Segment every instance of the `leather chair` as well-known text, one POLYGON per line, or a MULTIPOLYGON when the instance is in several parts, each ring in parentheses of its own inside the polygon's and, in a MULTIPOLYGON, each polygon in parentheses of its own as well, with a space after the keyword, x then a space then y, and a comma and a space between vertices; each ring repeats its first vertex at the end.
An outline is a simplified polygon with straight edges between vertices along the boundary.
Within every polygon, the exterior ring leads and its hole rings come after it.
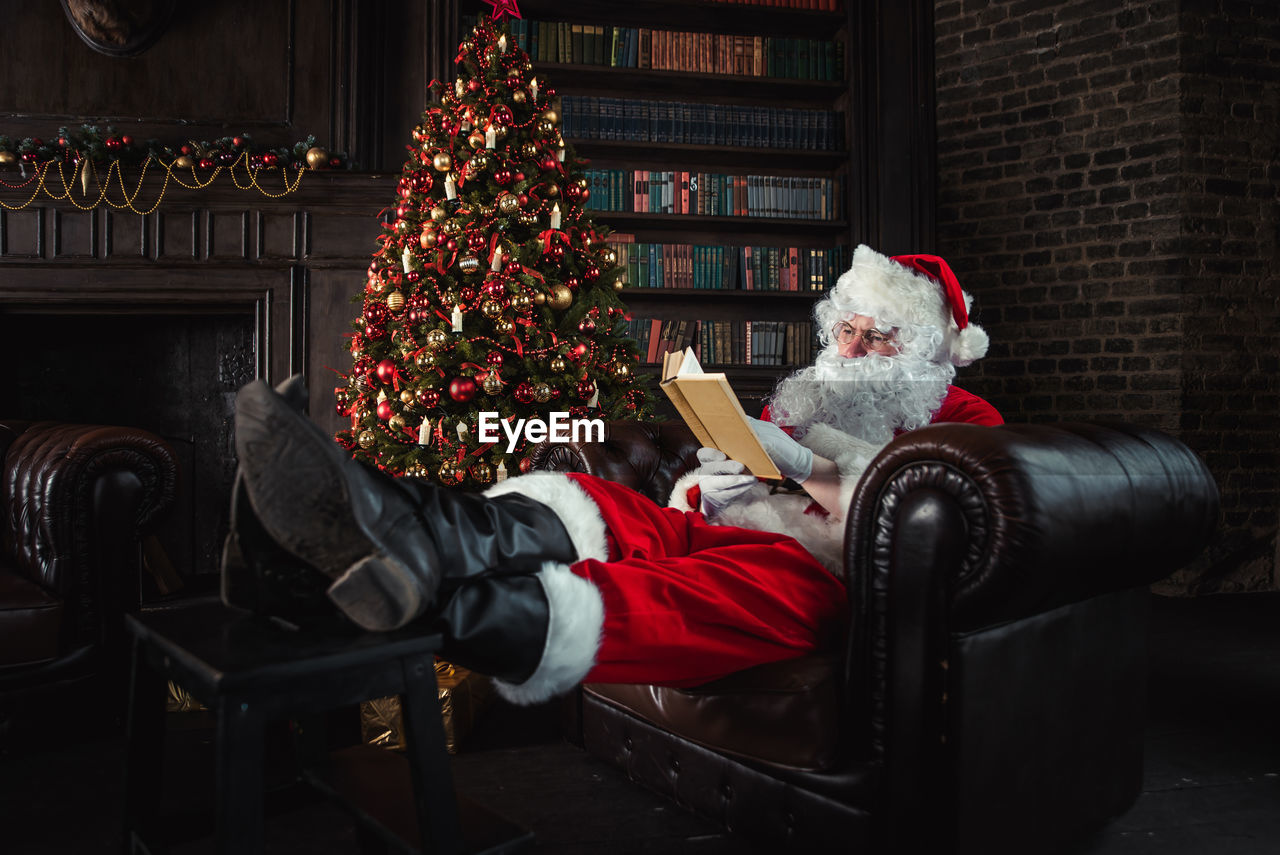
MULTIPOLYGON (((847 516, 844 557, 849 603, 848 632, 840 646, 798 659, 756 667, 694 689, 585 684, 571 718, 584 747, 638 781, 734 831, 801 851, 957 852, 1054 851, 1128 809, 1142 788, 1148 586, 1190 560, 1205 546, 1218 520, 1218 492, 1208 470, 1186 446, 1162 433, 1134 427, 1079 424, 988 427, 945 423, 901 435, 877 456, 859 483, 847 516)), ((534 450, 534 467, 586 472, 625 483, 662 503, 683 469, 696 464, 697 441, 682 424, 613 423, 601 443, 545 444, 534 450)))
POLYGON ((60 423, 0 420, 0 672, 0 734, 20 720, 38 719, 50 705, 70 692, 106 684, 123 699, 127 685, 123 614, 139 607, 140 537, 154 529, 174 503, 178 468, 172 449, 158 437, 140 429, 60 423))

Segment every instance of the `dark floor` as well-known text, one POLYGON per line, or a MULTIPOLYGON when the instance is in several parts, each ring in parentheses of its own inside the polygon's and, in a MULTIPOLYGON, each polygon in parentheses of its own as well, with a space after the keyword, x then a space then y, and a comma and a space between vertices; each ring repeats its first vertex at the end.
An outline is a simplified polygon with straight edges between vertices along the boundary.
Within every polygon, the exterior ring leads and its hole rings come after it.
MULTIPOLYGON (((1074 849, 1071 855, 1192 855, 1271 855, 1280 851, 1280 593, 1177 600, 1153 597, 1150 708, 1144 793, 1128 813, 1074 849)), ((456 785, 464 792, 537 833, 533 853, 718 855, 777 851, 731 836, 652 795, 559 738, 557 709, 496 707, 484 716, 454 762, 456 785)), ((123 751, 119 739, 102 739, 67 747, 53 732, 0 759, 0 851, 12 855, 93 855, 118 852, 119 779, 123 751)), ((344 814, 321 804, 282 811, 269 821, 267 852, 315 855, 358 851, 355 832, 344 814)), ((166 778, 176 792, 200 793, 208 784, 208 769, 196 761, 210 740, 196 717, 171 725, 170 740, 181 748, 166 778)), ((182 855, 213 851, 207 839, 177 848, 182 855)))

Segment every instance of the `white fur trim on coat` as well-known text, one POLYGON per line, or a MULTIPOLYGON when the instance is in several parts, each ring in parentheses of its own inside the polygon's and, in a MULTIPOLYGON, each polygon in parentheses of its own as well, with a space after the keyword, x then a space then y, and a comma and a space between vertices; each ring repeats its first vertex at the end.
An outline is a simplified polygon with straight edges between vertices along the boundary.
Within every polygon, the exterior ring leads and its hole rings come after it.
POLYGON ((564 473, 550 472, 531 472, 498 483, 486 490, 484 495, 494 497, 511 493, 519 493, 544 504, 556 514, 569 534, 579 559, 593 558, 602 561, 608 561, 607 529, 599 509, 586 492, 564 473))
POLYGON ((546 561, 536 577, 542 585, 549 605, 548 629, 541 658, 532 675, 523 682, 517 684, 494 678, 493 683, 498 694, 511 703, 522 705, 536 704, 568 691, 582 681, 594 665, 600 645, 604 616, 603 600, 596 586, 588 580, 576 575, 564 564, 546 561))

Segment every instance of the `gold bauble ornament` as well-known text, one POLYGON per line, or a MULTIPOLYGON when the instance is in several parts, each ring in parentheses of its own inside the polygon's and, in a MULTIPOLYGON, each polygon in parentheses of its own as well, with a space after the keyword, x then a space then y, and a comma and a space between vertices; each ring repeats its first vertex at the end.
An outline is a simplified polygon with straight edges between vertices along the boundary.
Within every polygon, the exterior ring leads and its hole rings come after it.
MULTIPOLYGON (((175 160, 173 165, 177 168, 185 169, 195 166, 195 159, 188 155, 182 155, 175 160)), ((0 152, 0 165, 9 165, 17 160, 10 152, 0 152), (5 160, 6 156, 12 160, 5 160)))
POLYGON ((560 356, 556 356, 549 360, 548 366, 549 370, 555 373, 560 373, 564 372, 567 366, 566 360, 560 356))
POLYGON ((546 294, 542 292, 537 292, 532 298, 533 303, 538 306, 546 304, 548 298, 546 294))
POLYGON ((404 219, 396 221, 395 227, 396 233, 403 235, 409 232, 411 225, 409 221, 404 219))
POLYGON ((448 342, 449 336, 444 330, 438 329, 432 329, 427 334, 425 338, 425 345, 432 351, 441 350, 448 342))
POLYGON ((520 150, 520 154, 524 159, 531 160, 538 156, 538 146, 532 142, 525 142, 521 144, 520 150))
POLYGON ((415 356, 415 366, 421 370, 425 370, 433 368, 436 366, 438 359, 435 353, 430 351, 425 351, 415 356))
POLYGON ((357 439, 358 445, 363 449, 368 450, 376 443, 376 436, 372 430, 366 430, 360 432, 357 439))
POLYGON ((392 312, 397 312, 404 308, 405 300, 403 293, 397 290, 392 292, 387 296, 386 301, 387 306, 392 312))
POLYGON ((550 121, 544 118, 539 120, 535 125, 535 132, 540 136, 548 136, 554 132, 554 124, 550 121))
POLYGON ((626 283, 621 279, 616 279, 613 283, 613 289, 616 291, 622 291, 626 287, 626 283))
POLYGON ((519 223, 526 226, 535 225, 538 221, 537 214, 529 211, 521 211, 517 217, 519 223))
POLYGON ((440 172, 448 172, 452 169, 453 162, 451 157, 448 153, 440 152, 433 156, 433 167, 440 172))
POLYGON ((471 149, 478 150, 484 147, 486 142, 484 134, 476 131, 467 136, 467 142, 471 149))
POLYGON ((397 414, 391 417, 388 421, 388 425, 391 431, 395 433, 400 433, 404 428, 406 423, 404 418, 401 415, 397 414))
POLYGON ((306 162, 311 169, 315 170, 327 168, 329 164, 330 156, 328 152, 324 149, 319 147, 313 147, 308 149, 305 155, 306 162))
POLYGON ((519 292, 511 296, 510 303, 512 309, 518 312, 526 312, 530 310, 532 305, 532 300, 528 295, 522 292, 519 292))
POLYGON ((441 232, 450 237, 455 237, 462 232, 462 224, 456 220, 447 220, 442 223, 440 228, 441 232))
POLYGON ((419 242, 422 249, 430 249, 436 246, 439 240, 439 236, 435 230, 429 226, 424 228, 420 236, 419 242))
POLYGON ((558 186, 555 184, 549 184, 545 189, 545 193, 547 197, 552 198, 558 197, 560 193, 558 186))
POLYGON ((407 406, 412 406, 416 404, 416 397, 414 392, 408 389, 403 389, 399 395, 401 402, 407 406))
POLYGON ((495 138, 498 142, 503 140, 509 135, 509 130, 506 125, 495 124, 493 127, 495 134, 495 138))
POLYGON ((493 467, 488 463, 483 461, 474 465, 471 469, 470 474, 478 483, 488 483, 494 476, 493 467))
POLYGON ((494 328, 496 333, 503 335, 508 335, 514 332, 515 328, 515 322, 508 318, 502 317, 494 321, 494 328))
POLYGON ((476 152, 469 161, 468 165, 473 172, 487 169, 491 164, 491 158, 487 151, 483 150, 476 152))
POLYGON ((439 222, 444 221, 447 216, 446 210, 440 206, 434 206, 430 212, 430 216, 433 221, 439 222))
POLYGON ((452 461, 444 461, 441 465, 438 471, 438 476, 441 482, 449 484, 453 483, 456 479, 458 474, 457 469, 452 461))
POLYGON ((523 90, 517 90, 512 93, 512 99, 514 103, 523 104, 526 100, 527 96, 523 90))
POLYGON ((487 395, 496 396, 502 391, 502 382, 496 373, 491 372, 486 375, 481 384, 483 390, 487 395))
POLYGON ((551 308, 557 310, 562 310, 568 308, 573 303, 573 293, 568 287, 562 284, 557 284, 552 287, 548 296, 548 303, 551 308))
POLYGON ((496 318, 502 314, 503 308, 501 303, 492 299, 485 299, 481 305, 481 311, 484 316, 490 319, 496 318))
POLYGON ((604 250, 601 254, 601 258, 604 264, 609 266, 614 265, 617 261, 617 252, 611 248, 604 250))
MULTIPOLYGON (((586 178, 577 178, 574 182, 579 188, 584 189, 588 189, 589 184, 586 178)), ((587 245, 589 246, 591 242, 587 241, 587 245)))
POLYGON ((500 213, 509 214, 516 212, 519 208, 519 199, 515 194, 505 193, 498 197, 497 203, 500 213))
POLYGON ((630 366, 625 363, 615 363, 612 368, 612 376, 620 382, 626 382, 630 381, 632 374, 630 366))
POLYGON ((560 120, 559 114, 556 108, 552 107, 546 110, 542 115, 542 120, 554 124, 560 120))
POLYGON ((544 403, 550 400, 553 394, 552 388, 548 383, 540 382, 533 385, 533 394, 536 401, 540 403, 544 403))

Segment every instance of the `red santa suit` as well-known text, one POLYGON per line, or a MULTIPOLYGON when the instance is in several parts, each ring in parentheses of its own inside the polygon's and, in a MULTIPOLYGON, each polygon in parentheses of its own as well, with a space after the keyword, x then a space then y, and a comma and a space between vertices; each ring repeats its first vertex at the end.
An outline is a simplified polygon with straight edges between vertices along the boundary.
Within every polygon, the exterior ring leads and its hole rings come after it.
MULTIPOLYGON (((534 473, 504 482, 489 491, 489 496, 517 490, 555 508, 584 557, 567 568, 575 575, 592 583, 602 599, 603 624, 595 662, 585 679, 590 682, 636 682, 675 686, 695 686, 754 665, 797 657, 826 646, 842 633, 848 610, 839 554, 844 522, 825 515, 806 514, 808 495, 771 495, 762 483, 753 497, 733 504, 723 517, 710 521, 688 503, 688 489, 696 487, 697 469, 678 481, 670 507, 662 507, 630 488, 587 474, 534 473), (727 523, 725 519, 741 519, 761 525, 727 523), (781 533, 789 525, 799 536, 781 533)), ((952 386, 933 421, 959 421, 990 426, 1004 423, 996 410, 981 398, 952 386)), ((863 448, 870 445, 833 430, 818 435, 831 445, 835 434, 852 441, 864 468, 863 448)), ((850 461, 836 459, 844 480, 856 480, 850 461)))

